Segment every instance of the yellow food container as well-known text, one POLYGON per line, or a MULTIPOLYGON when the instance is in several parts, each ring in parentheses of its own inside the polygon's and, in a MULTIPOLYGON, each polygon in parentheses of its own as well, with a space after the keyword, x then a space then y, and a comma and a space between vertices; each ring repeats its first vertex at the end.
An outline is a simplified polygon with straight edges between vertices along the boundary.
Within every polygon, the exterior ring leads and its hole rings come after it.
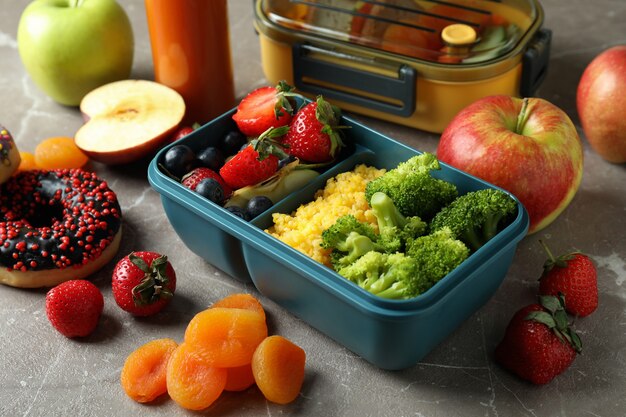
POLYGON ((458 111, 480 98, 495 94, 518 96, 532 96, 545 77, 550 49, 551 31, 542 27, 544 16, 538 0, 451 0, 446 2, 431 0, 255 0, 255 28, 259 34, 262 63, 265 76, 272 84, 284 79, 309 98, 321 94, 344 110, 405 125, 432 132, 441 132, 458 111))

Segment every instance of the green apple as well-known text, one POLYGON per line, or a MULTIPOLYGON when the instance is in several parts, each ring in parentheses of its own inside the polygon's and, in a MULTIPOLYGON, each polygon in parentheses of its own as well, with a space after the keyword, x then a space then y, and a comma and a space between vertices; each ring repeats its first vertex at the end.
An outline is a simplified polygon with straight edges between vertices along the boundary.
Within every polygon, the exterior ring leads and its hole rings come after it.
POLYGON ((131 24, 125 11, 115 0, 35 0, 27 6, 23 12, 19 23, 17 37, 19 53, 26 69, 38 87, 60 104, 77 106, 86 93, 106 83, 128 78, 132 67, 134 48, 134 42, 131 24))

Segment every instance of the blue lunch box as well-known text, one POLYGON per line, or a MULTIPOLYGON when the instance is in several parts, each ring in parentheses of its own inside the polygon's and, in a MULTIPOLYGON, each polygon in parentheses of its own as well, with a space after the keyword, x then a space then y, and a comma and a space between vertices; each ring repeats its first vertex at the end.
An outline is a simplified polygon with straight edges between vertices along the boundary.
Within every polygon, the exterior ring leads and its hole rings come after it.
MULTIPOLYGON (((305 186, 278 202, 269 210, 248 222, 243 220, 178 183, 160 169, 159 164, 171 144, 159 151, 149 165, 148 178, 151 185, 160 195, 164 210, 173 228, 190 250, 227 274, 244 281, 251 280, 259 292, 374 365, 383 369, 396 370, 415 365, 463 322, 490 299, 504 279, 513 259, 518 242, 526 235, 529 223, 528 213, 518 201, 517 217, 508 226, 425 293, 410 300, 388 300, 372 295, 325 266, 283 243, 263 230, 272 225, 272 212, 291 213, 301 204, 311 201, 316 191, 324 187, 327 180, 341 172, 348 171, 361 164, 390 169, 420 152, 368 128, 345 116, 341 124, 351 127, 345 131, 353 145, 337 164, 325 170, 305 186)), ((231 118, 234 108, 175 143, 185 144, 197 151, 211 144, 236 127, 231 118)), ((454 183, 461 194, 474 190, 497 187, 442 163, 440 171, 433 172, 433 176, 454 183)))

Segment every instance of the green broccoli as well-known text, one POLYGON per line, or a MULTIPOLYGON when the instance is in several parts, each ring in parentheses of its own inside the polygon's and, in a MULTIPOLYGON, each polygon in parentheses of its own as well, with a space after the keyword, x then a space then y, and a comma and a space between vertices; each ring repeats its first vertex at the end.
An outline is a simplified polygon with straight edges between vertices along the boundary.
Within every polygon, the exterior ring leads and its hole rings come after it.
POLYGON ((376 243, 377 236, 373 228, 370 224, 360 222, 352 215, 346 215, 338 218, 334 224, 322 232, 322 238, 321 247, 328 249, 332 249, 331 256, 331 262, 335 268, 350 264, 369 251, 378 250, 382 250, 382 247, 376 243))
POLYGON ((497 234, 502 227, 510 222, 511 216, 516 213, 517 203, 504 191, 493 189, 484 189, 478 191, 470 192, 457 198, 448 206, 435 215, 431 222, 430 227, 431 232, 447 227, 451 230, 456 238, 466 243, 472 251, 476 251, 497 234))
POLYGON ((368 204, 375 192, 382 192, 388 195, 401 213, 405 216, 418 216, 422 219, 429 220, 443 207, 456 198, 458 194, 456 186, 449 182, 435 178, 431 175, 431 171, 440 169, 439 161, 433 154, 425 153, 413 157, 395 167, 379 177, 367 183, 365 193, 368 204))
POLYGON ((443 229, 435 233, 410 240, 406 254, 401 252, 391 254, 374 251, 368 252, 349 265, 344 266, 336 270, 339 274, 371 293, 384 298, 395 299, 405 299, 415 297, 426 291, 441 279, 458 266, 469 256, 469 250, 464 243, 452 237, 452 232, 448 229, 443 229))
POLYGON ((461 264, 469 255, 469 249, 462 241, 455 239, 450 229, 444 228, 428 235, 419 237, 408 242, 407 245, 406 255, 412 258, 416 261, 418 268, 429 288, 461 264))
POLYGON ((426 233, 428 225, 417 216, 405 217, 397 208, 391 199, 387 194, 380 192, 376 192, 371 196, 370 203, 374 216, 376 217, 379 230, 378 243, 384 248, 385 252, 391 253, 405 250, 404 249, 405 242, 409 239, 417 237, 426 233))
POLYGON ((338 270, 339 274, 371 293, 380 297, 392 299, 405 299, 414 297, 420 294, 428 288, 423 275, 419 271, 417 261, 401 253, 390 254, 372 251, 362 256, 353 263, 338 270))

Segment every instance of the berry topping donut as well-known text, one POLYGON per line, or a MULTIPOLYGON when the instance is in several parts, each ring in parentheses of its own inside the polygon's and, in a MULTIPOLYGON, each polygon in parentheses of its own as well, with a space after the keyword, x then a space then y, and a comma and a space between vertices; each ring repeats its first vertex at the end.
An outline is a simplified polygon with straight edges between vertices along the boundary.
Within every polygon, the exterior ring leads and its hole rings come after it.
POLYGON ((50 287, 67 280, 84 278, 104 266, 117 252, 121 238, 121 225, 122 213, 115 193, 95 174, 78 169, 60 169, 56 170, 36 170, 19 172, 0 186, 0 283, 24 288, 50 287))
POLYGON ((0 183, 4 182, 18 169, 20 162, 20 154, 8 130, 1 126, 0 127, 0 183))

